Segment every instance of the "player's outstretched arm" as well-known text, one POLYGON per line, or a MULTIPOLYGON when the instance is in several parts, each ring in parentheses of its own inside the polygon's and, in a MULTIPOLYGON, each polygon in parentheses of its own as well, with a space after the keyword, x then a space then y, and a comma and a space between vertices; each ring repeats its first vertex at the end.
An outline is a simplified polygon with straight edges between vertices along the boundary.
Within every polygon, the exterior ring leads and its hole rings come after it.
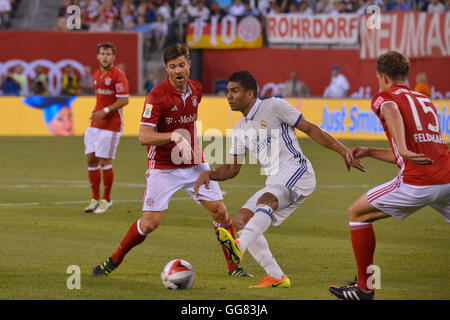
POLYGON ((241 165, 238 161, 238 157, 234 156, 231 160, 215 169, 210 171, 206 171, 202 172, 199 177, 194 184, 194 192, 197 197, 199 190, 204 183, 206 189, 209 189, 209 184, 210 180, 218 181, 222 181, 226 180, 231 179, 238 175, 240 171, 241 165))
POLYGON ((298 123, 296 128, 306 134, 312 139, 321 145, 338 153, 342 156, 349 171, 351 166, 361 171, 365 172, 366 170, 362 164, 358 159, 350 160, 349 156, 350 150, 336 139, 325 131, 321 129, 316 125, 308 121, 302 117, 298 123))
POLYGON ((350 151, 349 155, 351 162, 355 159, 360 159, 365 157, 369 157, 373 158, 390 163, 396 163, 396 160, 393 153, 391 149, 378 148, 370 147, 361 147, 357 146, 359 147, 355 147, 350 151))
POLYGON ((428 165, 433 163, 432 159, 428 158, 423 154, 418 154, 407 149, 405 135, 403 120, 402 116, 397 106, 393 103, 388 102, 388 103, 383 104, 381 111, 386 123, 386 125, 391 135, 393 140, 397 147, 400 155, 405 159, 413 163, 423 165, 428 165))

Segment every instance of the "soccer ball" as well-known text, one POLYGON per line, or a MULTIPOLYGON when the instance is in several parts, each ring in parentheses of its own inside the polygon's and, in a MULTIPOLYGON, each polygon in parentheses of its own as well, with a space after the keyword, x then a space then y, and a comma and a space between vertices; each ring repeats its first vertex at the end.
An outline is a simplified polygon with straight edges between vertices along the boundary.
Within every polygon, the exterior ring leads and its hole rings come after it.
POLYGON ((191 264, 185 260, 179 259, 174 259, 167 263, 164 267, 161 273, 161 276, 163 284, 166 288, 175 290, 180 289, 189 289, 193 286, 195 278, 195 273, 191 264))

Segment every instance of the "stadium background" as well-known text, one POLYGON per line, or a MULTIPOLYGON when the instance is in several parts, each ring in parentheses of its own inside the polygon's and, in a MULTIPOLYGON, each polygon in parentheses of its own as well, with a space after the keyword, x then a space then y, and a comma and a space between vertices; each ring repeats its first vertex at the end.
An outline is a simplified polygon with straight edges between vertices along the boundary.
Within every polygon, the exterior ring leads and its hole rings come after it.
MULTIPOLYGON (((447 1, 407 0, 392 1, 260 0, 239 7, 230 1, 167 1, 163 0, 145 1, 132 0, 100 1, 0 0, 0 78, 3 90, 8 79, 18 77, 17 66, 21 66, 26 85, 13 93, 0 90, 0 140, 2 162, 11 165, 3 169, 1 208, 12 224, 20 223, 20 214, 28 215, 27 209, 10 208, 9 204, 19 201, 7 185, 24 179, 20 166, 40 167, 39 161, 45 161, 58 148, 64 149, 66 144, 77 148, 79 158, 74 170, 79 170, 80 176, 72 175, 71 180, 84 180, 82 149, 79 144, 84 131, 89 125, 89 117, 95 102, 92 89, 81 85, 89 79, 89 72, 97 68, 96 43, 110 41, 117 46, 116 62, 126 73, 130 83, 131 96, 129 105, 124 109, 124 139, 120 147, 128 151, 135 144, 144 97, 154 84, 165 77, 161 53, 163 46, 178 40, 190 45, 193 65, 191 77, 201 81, 204 87, 204 96, 198 115, 202 124, 200 132, 207 135, 209 129, 217 129, 224 135, 241 116, 229 110, 223 91, 228 75, 233 71, 247 69, 257 77, 260 97, 282 96, 284 85, 293 70, 309 88, 310 97, 285 97, 310 120, 351 145, 364 144, 369 140, 380 146, 385 146, 386 142, 380 123, 370 110, 370 97, 378 91, 375 75, 374 60, 379 54, 388 50, 399 50, 411 58, 410 86, 416 87, 418 73, 426 73, 431 97, 438 111, 440 126, 447 142, 450 134, 450 17, 447 1), (43 107, 30 107, 25 98, 36 95, 46 97, 66 97, 65 104, 71 110, 72 138, 53 137, 43 107), (336 64, 349 81, 350 89, 347 97, 335 99, 321 97, 330 80, 330 68, 336 64), (67 65, 71 65, 78 84, 75 93, 65 91, 63 82, 67 65), (35 81, 39 65, 48 82, 47 91, 36 94, 35 81), (37 153, 35 162, 27 163, 19 151, 28 148, 37 153), (380 16, 366 12, 369 5, 378 5, 380 16), (177 8, 188 5, 186 13, 177 8), (39 156, 41 148, 49 154, 39 156), (66 9, 74 4, 78 9, 66 9)), ((432 220, 422 226, 442 232, 435 240, 439 253, 431 263, 438 265, 449 258, 448 247, 438 247, 448 242, 448 233, 439 227, 440 220, 432 220)), ((395 169, 378 170, 378 177, 366 177, 362 185, 367 187, 379 182, 377 178, 393 176, 395 169)), ((332 185, 355 185, 355 181, 338 175, 324 179, 332 185)), ((1 298, 41 298, 47 296, 25 291, 24 296, 11 290, 1 298)), ((64 178, 41 169, 37 170, 35 179, 64 178)), ((54 195, 41 190, 30 196, 49 201, 54 195)), ((313 159, 321 153, 307 142, 301 141, 311 149, 313 159)), ((448 288, 438 294, 427 296, 433 298, 448 297, 448 288)), ((344 212, 351 200, 338 204, 339 210, 344 212)), ((421 219, 411 219, 413 227, 420 229, 421 219)), ((323 299, 320 293, 302 296, 323 299)), ((335 166, 324 163, 323 173, 335 166)), ((62 156, 60 164, 62 172, 67 159, 62 156)), ((279 299, 302 298, 282 294, 279 299)), ((2 235, 10 241, 13 236, 7 232, 2 235)), ((63 292, 48 297, 67 297, 63 292)), ((118 175, 117 179, 129 180, 129 176, 118 175)), ((174 298, 159 291, 162 298, 174 298)), ((248 295, 251 300, 265 297, 248 295)), ((125 203, 115 208, 126 210, 125 203)), ((16 261, 12 260, 10 268, 14 270, 16 261)), ((145 159, 136 166, 145 167, 145 159)), ((241 184, 255 185, 243 179, 241 184)), ((131 164, 118 161, 117 166, 131 164)), ((122 229, 117 231, 117 240, 121 235, 122 229)), ((442 272, 448 274, 447 263, 442 272)), ((105 246, 109 251, 112 239, 105 246)), ((354 196, 363 191, 356 188, 354 196)), ((78 154, 68 152, 72 158, 78 154)), ((311 204, 321 204, 316 199, 311 204)))

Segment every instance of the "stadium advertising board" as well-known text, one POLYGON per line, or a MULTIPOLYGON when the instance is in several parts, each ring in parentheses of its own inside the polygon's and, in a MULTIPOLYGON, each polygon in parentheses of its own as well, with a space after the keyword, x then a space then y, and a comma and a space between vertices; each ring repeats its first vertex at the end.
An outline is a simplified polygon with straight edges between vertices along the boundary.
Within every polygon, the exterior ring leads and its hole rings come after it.
MULTIPOLYGON (((263 48, 258 50, 254 49, 239 50, 202 50, 202 62, 203 66, 202 81, 205 93, 218 93, 229 75, 236 70, 248 70, 255 76, 259 85, 259 96, 274 96, 281 95, 285 83, 290 77, 291 71, 296 71, 299 79, 310 89, 310 96, 321 97, 331 80, 330 69, 333 65, 339 66, 342 74, 347 78, 350 84, 350 98, 370 98, 379 91, 374 61, 360 59, 359 50, 343 49, 326 50, 304 49, 283 49, 263 48)), ((421 72, 425 73, 430 86, 432 99, 450 99, 450 73, 442 70, 450 70, 450 59, 445 57, 438 58, 428 58, 412 59, 408 81, 413 88, 416 83, 416 75, 421 72)))
POLYGON ((98 68, 96 48, 97 44, 103 42, 113 42, 116 47, 116 65, 121 63, 125 66, 130 88, 130 94, 138 94, 138 37, 136 33, 86 33, 42 31, 2 31, 0 35, 0 80, 10 70, 20 64, 23 68, 25 76, 31 81, 36 75, 36 67, 41 66, 47 75, 49 83, 49 94, 54 95, 60 94, 63 68, 68 64, 72 65, 75 71, 80 76, 84 75, 84 66, 90 66, 93 71, 98 68))
POLYGON ((262 23, 254 16, 239 17, 228 15, 221 19, 214 17, 207 21, 200 19, 195 20, 187 25, 186 38, 186 42, 189 47, 193 49, 226 49, 249 48, 261 48, 263 45, 263 31, 262 23))
MULTIPOLYGON (((95 101, 95 97, 55 97, 42 100, 41 97, 29 97, 25 98, 13 97, 0 97, 0 105, 4 106, 0 120, 0 136, 49 136, 53 135, 62 136, 81 136, 90 124, 90 118, 95 101)), ((383 140, 385 136, 380 122, 370 109, 370 99, 285 99, 302 112, 305 118, 316 124, 336 137, 342 139, 383 140)), ((241 113, 231 111, 225 97, 203 97, 199 110, 197 124, 198 132, 207 137, 226 136, 241 117, 241 113)), ((137 136, 139 132, 140 121, 145 97, 130 97, 129 103, 123 110, 123 117, 124 123, 123 136, 137 136)), ((439 124, 447 143, 450 135, 450 100, 434 100, 438 112, 439 124)), ((301 132, 297 131, 298 137, 306 137, 301 132)))
MULTIPOLYGON (((411 59, 428 57, 441 58, 450 56, 450 12, 442 13, 431 13, 412 11, 398 11, 394 13, 382 13, 379 17, 379 28, 367 28, 366 23, 360 23, 360 39, 361 37, 360 55, 361 59, 374 59, 384 52, 391 50, 398 51, 406 55, 411 59)), ((362 16, 363 20, 368 16, 362 16)))
POLYGON ((267 16, 266 31, 267 29, 267 39, 269 44, 287 43, 292 44, 333 44, 337 43, 356 44, 358 40, 358 26, 359 16, 356 14, 345 14, 333 15, 321 14, 315 15, 293 14, 273 14, 267 16))

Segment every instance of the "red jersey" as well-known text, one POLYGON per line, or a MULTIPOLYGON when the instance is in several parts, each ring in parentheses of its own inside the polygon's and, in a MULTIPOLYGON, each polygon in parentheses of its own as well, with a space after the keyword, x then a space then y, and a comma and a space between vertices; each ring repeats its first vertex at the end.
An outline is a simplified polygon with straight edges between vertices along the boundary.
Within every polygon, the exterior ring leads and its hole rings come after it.
POLYGON ((178 132, 191 143, 192 150, 195 150, 191 163, 187 164, 172 161, 172 150, 175 145, 175 142, 157 146, 148 146, 148 165, 149 169, 168 169, 188 167, 204 162, 196 132, 196 123, 198 107, 202 97, 202 84, 198 81, 192 80, 188 80, 188 92, 184 94, 174 88, 167 78, 150 91, 145 100, 141 121, 141 125, 149 125, 154 127, 157 132, 172 132, 178 129, 178 132))
POLYGON ((405 184, 416 185, 433 185, 450 183, 450 156, 447 144, 441 132, 436 108, 428 97, 420 93, 414 91, 404 84, 400 83, 396 83, 389 88, 390 89, 377 95, 372 99, 371 108, 380 119, 385 132, 389 141, 402 177, 405 184), (409 150, 416 153, 423 154, 433 160, 433 164, 429 165, 417 165, 402 158, 388 130, 384 119, 381 112, 382 105, 388 102, 396 104, 402 116, 404 125, 406 145, 409 150))
MULTIPOLYGON (((96 97, 96 104, 93 112, 101 110, 104 108, 109 106, 116 102, 117 98, 124 97, 129 97, 129 92, 128 81, 124 73, 118 68, 115 66, 103 75, 100 69, 98 69, 93 73, 93 78, 96 97)), ((92 127, 114 131, 121 132, 123 127, 122 118, 122 109, 109 112, 105 117, 96 124, 92 120, 91 127, 92 127)))

